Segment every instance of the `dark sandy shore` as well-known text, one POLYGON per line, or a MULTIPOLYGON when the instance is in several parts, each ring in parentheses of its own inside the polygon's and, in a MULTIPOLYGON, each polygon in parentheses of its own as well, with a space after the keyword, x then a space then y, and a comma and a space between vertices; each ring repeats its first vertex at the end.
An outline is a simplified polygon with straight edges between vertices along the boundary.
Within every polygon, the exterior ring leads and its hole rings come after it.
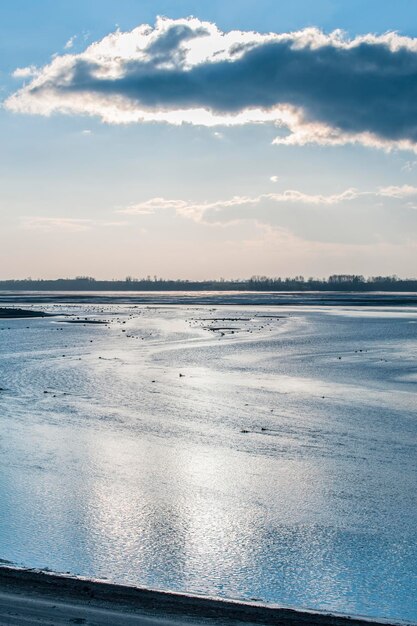
POLYGON ((32 570, 3 566, 0 570, 0 626, 19 626, 84 624, 90 626, 110 625, 114 626, 131 625, 165 626, 208 624, 264 624, 280 626, 343 626, 388 625, 396 622, 370 620, 266 606, 171 593, 154 591, 32 570))

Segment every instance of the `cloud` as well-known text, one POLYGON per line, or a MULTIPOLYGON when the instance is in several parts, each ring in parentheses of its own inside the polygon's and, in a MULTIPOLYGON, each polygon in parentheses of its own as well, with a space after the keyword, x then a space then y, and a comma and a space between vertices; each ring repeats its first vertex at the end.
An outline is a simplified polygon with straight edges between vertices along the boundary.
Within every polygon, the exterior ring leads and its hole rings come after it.
POLYGON ((117 220, 114 220, 110 221, 96 222, 97 224, 102 226, 105 227, 111 227, 111 228, 115 227, 119 227, 128 226, 129 222, 127 221, 117 220))
POLYGON ((333 146, 355 143, 386 150, 401 149, 417 151, 417 40, 391 33, 378 36, 370 34, 349 39, 339 30, 326 35, 313 27, 290 33, 261 34, 248 31, 221 32, 214 24, 193 18, 177 20, 158 18, 154 28, 144 24, 129 32, 116 31, 89 46, 82 53, 57 56, 28 84, 7 99, 4 106, 12 111, 44 115, 55 113, 95 115, 107 123, 164 122, 175 124, 188 123, 210 126, 255 123, 273 123, 282 128, 274 143, 283 145, 304 145, 312 143, 333 146))
POLYGON ((161 209, 173 209, 178 210, 184 209, 188 206, 187 202, 180 200, 168 200, 158 197, 156 197, 140 203, 130 205, 125 208, 118 209, 118 213, 137 215, 143 215, 152 214, 161 209))
POLYGON ((79 232, 89 230, 93 224, 93 220, 88 219, 84 219, 45 217, 36 216, 34 217, 25 217, 21 218, 21 224, 24 229, 47 231, 53 231, 57 230, 69 232, 79 232))
POLYGON ((13 77, 18 79, 23 78, 28 78, 33 77, 38 75, 39 71, 34 64, 30 66, 21 68, 16 68, 12 74, 13 77))
POLYGON ((80 232, 87 231, 96 226, 109 227, 117 227, 124 226, 128 224, 126 221, 99 221, 91 219, 83 218, 51 217, 39 216, 34 216, 30 217, 21 217, 21 227, 28 230, 37 230, 47 232, 55 231, 72 232, 80 232))
MULTIPOLYGON (((274 204, 290 204, 295 203, 317 205, 333 205, 345 201, 354 199, 370 192, 360 192, 352 187, 339 194, 326 195, 316 194, 309 194, 295 190, 286 190, 280 193, 268 193, 253 197, 245 196, 235 196, 229 199, 212 202, 195 203, 182 200, 159 198, 152 198, 143 202, 131 205, 117 210, 118 213, 135 215, 153 214, 159 210, 174 209, 178 214, 201 221, 208 212, 220 212, 224 209, 232 207, 256 206, 266 202, 274 204)), ((391 189, 391 193, 400 193, 403 188, 397 187, 386 188, 386 196, 391 189)))
POLYGON ((64 47, 64 49, 66 49, 67 50, 72 48, 77 38, 77 35, 73 35, 66 43, 64 47))
POLYGON ((332 242, 336 244, 349 242, 360 245, 372 241, 390 241, 396 243, 400 241, 414 241, 417 233, 417 187, 409 185, 392 185, 371 190, 359 190, 352 187, 335 194, 313 194, 298 190, 289 189, 276 193, 267 193, 256 196, 237 196, 212 202, 195 202, 179 199, 154 198, 116 210, 118 214, 139 215, 149 215, 164 211, 174 212, 179 217, 189 219, 199 224, 215 227, 228 227, 250 222, 258 227, 266 227, 285 231, 309 241, 332 242), (402 214, 401 220, 398 219, 398 213, 402 214))
POLYGON ((417 166, 417 160, 415 160, 409 161, 411 160, 407 161, 401 169, 404 171, 410 172, 411 171, 417 166))
POLYGON ((380 188, 376 194, 383 197, 398 198, 406 198, 412 196, 417 196, 417 187, 410 185, 403 185, 401 186, 391 186, 380 188))

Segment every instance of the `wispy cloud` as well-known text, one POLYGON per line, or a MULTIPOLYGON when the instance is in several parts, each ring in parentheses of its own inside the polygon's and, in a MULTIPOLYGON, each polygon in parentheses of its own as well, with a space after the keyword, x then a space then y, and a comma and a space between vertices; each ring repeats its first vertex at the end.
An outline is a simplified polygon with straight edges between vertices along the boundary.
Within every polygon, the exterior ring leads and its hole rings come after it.
POLYGON ((392 185, 394 186, 389 186, 380 188, 376 194, 376 195, 384 197, 395 198, 405 198, 415 196, 417 195, 417 186, 408 185, 396 186, 392 185))
POLYGON ((30 217, 22 217, 20 221, 22 228, 30 230, 36 230, 48 232, 52 231, 75 232, 80 232, 87 231, 97 226, 108 227, 116 227, 125 226, 129 223, 125 221, 102 221, 84 218, 51 217, 47 216, 32 216, 30 217))
POLYGON ((411 172, 413 169, 417 167, 417 160, 411 160, 407 161, 406 162, 402 168, 403 171, 411 172))
POLYGON ((68 50, 72 48, 73 48, 75 42, 77 38, 77 35, 73 35, 66 43, 64 47, 64 49, 68 50))
POLYGON ((108 221, 96 222, 97 225, 100 225, 104 227, 111 227, 109 228, 117 227, 121 227, 128 226, 129 222, 128 221, 118 220, 112 220, 108 221))
POLYGON ((359 191, 353 188, 348 189, 338 194, 325 195, 319 194, 310 194, 295 190, 286 190, 279 193, 268 193, 253 197, 247 196, 235 196, 228 199, 211 202, 196 203, 178 199, 154 198, 122 208, 117 209, 118 213, 133 215, 151 214, 163 209, 174 209, 178 214, 200 220, 210 211, 219 211, 231 207, 255 206, 266 202, 274 204, 292 204, 296 203, 309 205, 334 205, 346 201, 353 200, 361 196, 370 195, 391 195, 396 198, 405 193, 405 187, 390 187, 377 192, 359 191))
POLYGON ((211 126, 232 124, 273 123, 288 130, 286 134, 280 133, 274 143, 284 145, 303 145, 314 143, 331 146, 358 143, 375 148, 417 150, 417 40, 391 33, 379 36, 369 34, 349 39, 338 30, 326 35, 313 27, 291 33, 262 34, 246 31, 221 32, 214 24, 193 18, 178 20, 159 18, 154 28, 144 24, 129 32, 116 31, 90 46, 82 53, 57 56, 27 85, 6 100, 5 106, 13 111, 47 115, 55 112, 94 115, 109 123, 123 123, 157 121, 175 124, 187 123, 211 126))
POLYGON ((290 189, 275 193, 267 193, 256 196, 237 196, 212 202, 196 202, 180 199, 154 198, 116 210, 118 214, 139 215, 149 215, 167 211, 175 213, 178 217, 192 220, 201 225, 224 228, 250 222, 258 227, 284 230, 311 241, 332 241, 336 244, 349 242, 360 243, 368 241, 397 241, 400 237, 404 241, 415 241, 417 231, 417 187, 409 185, 392 185, 370 190, 362 190, 351 188, 332 194, 315 194, 290 189), (403 214, 400 227, 397 216, 400 211, 403 214))
POLYGON ((152 214, 161 209, 174 209, 179 211, 188 207, 188 202, 181 200, 169 200, 159 197, 155 197, 140 203, 132 204, 126 207, 117 209, 117 212, 120 213, 134 215, 143 215, 152 214))
POLYGON ((94 223, 93 220, 87 219, 80 219, 57 217, 46 217, 37 216, 33 217, 25 217, 21 218, 21 224, 24 229, 48 231, 52 231, 56 230, 70 232, 78 232, 88 230, 91 228, 94 223))

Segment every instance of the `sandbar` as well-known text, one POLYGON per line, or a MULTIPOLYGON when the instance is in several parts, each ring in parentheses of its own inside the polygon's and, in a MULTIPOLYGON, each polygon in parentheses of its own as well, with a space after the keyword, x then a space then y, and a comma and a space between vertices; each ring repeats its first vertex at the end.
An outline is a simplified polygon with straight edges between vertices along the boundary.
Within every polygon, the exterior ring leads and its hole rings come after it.
POLYGON ((50 315, 45 312, 26 309, 6 307, 2 307, 4 308, 0 308, 0 319, 15 319, 30 318, 49 317, 50 315))

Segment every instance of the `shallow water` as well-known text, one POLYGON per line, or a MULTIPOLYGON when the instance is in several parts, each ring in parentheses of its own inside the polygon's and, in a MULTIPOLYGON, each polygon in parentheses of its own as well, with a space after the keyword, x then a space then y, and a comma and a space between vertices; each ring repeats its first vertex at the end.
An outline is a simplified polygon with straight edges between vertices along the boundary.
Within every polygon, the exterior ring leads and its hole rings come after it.
POLYGON ((417 621, 417 545, 416 468, 417 312, 416 308, 221 306, 214 296, 208 305, 165 306, 102 303, 43 303, 39 306, 58 315, 48 319, 0 320, 0 558, 21 565, 46 568, 153 587, 236 598, 257 599, 287 605, 417 621), (70 323, 67 314, 108 322, 101 325, 70 323))

